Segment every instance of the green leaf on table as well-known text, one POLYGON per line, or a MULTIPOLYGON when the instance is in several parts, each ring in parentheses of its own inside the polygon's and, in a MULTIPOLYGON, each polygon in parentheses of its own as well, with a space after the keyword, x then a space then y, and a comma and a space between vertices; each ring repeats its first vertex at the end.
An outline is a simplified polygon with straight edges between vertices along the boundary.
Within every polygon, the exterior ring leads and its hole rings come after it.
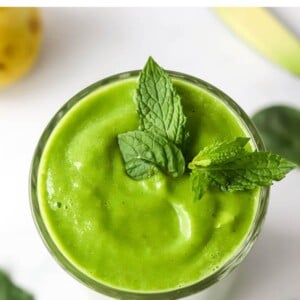
POLYGON ((246 139, 242 138, 238 138, 231 142, 225 142, 204 148, 194 159, 188 166, 192 171, 192 186, 196 199, 200 199, 210 186, 215 186, 224 191, 232 192, 237 191, 250 190, 260 186, 270 186, 274 180, 279 181, 290 171, 296 167, 295 164, 287 160, 279 155, 268 152, 248 152, 243 148, 246 144, 246 139), (234 145, 236 145, 236 151, 232 150, 234 145))
POLYGON ((255 114, 252 118, 259 132, 260 133, 267 148, 273 152, 277 153, 296 163, 300 166, 300 110, 292 107, 286 106, 271 106, 260 111, 255 114))
POLYGON ((165 138, 159 135, 155 135, 150 132, 140 131, 133 131, 117 135, 122 156, 125 163, 125 168, 128 175, 132 178, 138 180, 145 179, 155 174, 159 170, 173 177, 177 177, 183 174, 185 169, 185 161, 181 152, 176 145, 172 143, 165 138))
POLYGON ((156 135, 158 134, 165 137, 179 147, 183 146, 187 138, 186 125, 186 118, 183 112, 180 96, 176 92, 172 83, 171 79, 167 73, 150 57, 140 75, 138 84, 136 100, 137 102, 139 117, 139 129, 144 131, 151 132, 156 135))
POLYGON ((0 300, 34 300, 33 296, 24 290, 15 285, 4 271, 0 270, 0 300))

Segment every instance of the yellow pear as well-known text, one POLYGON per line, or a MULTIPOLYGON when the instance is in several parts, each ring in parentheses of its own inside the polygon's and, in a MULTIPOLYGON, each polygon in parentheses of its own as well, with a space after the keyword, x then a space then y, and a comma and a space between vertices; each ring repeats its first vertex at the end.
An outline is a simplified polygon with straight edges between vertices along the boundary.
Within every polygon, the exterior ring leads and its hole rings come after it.
POLYGON ((1 88, 13 82, 26 73, 30 69, 38 54, 41 42, 41 15, 39 9, 35 8, 0 8, 0 88, 1 88))

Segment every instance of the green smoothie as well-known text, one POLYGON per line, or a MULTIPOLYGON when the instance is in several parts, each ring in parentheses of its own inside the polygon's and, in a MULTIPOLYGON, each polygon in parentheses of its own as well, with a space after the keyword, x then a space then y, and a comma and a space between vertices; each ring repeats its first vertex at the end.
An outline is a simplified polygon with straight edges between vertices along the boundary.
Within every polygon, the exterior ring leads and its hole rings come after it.
MULTIPOLYGON (((42 217, 53 240, 65 257, 75 266, 89 277, 105 285, 126 291, 147 292, 168 291, 191 285, 208 276, 224 265, 237 251, 248 234, 257 211, 259 190, 231 193, 209 190, 200 201, 195 201, 188 173, 180 178, 172 178, 160 173, 146 180, 137 181, 127 177, 117 140, 117 135, 138 128, 138 119, 136 105, 133 100, 138 78, 122 79, 99 88, 85 97, 73 107, 69 111, 56 126, 47 142, 41 158, 38 174, 38 198, 42 217)), ((207 91, 183 80, 172 79, 177 91, 181 97, 184 112, 187 117, 187 128, 190 133, 186 157, 189 162, 204 147, 217 141, 231 140, 237 137, 249 135, 237 116, 223 103, 207 91)))

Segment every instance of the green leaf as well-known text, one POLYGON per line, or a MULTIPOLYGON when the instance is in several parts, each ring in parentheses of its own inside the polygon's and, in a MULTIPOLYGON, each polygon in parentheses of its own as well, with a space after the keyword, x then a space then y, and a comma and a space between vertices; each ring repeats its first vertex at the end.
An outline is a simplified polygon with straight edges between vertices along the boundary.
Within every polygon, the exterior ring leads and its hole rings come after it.
POLYGON ((194 193, 194 199, 196 200, 201 199, 208 189, 211 183, 212 179, 209 175, 209 174, 210 173, 205 170, 197 170, 193 169, 191 173, 192 187, 192 189, 194 193))
POLYGON ((144 68, 140 74, 136 97, 139 116, 140 118, 139 129, 144 131, 151 132, 156 135, 158 134, 166 138, 179 147, 183 146, 187 137, 186 128, 186 119, 181 104, 181 100, 174 88, 171 80, 168 74, 150 57, 147 62, 144 68))
POLYGON ((0 270, 0 300, 34 300, 33 296, 15 285, 8 276, 7 274, 0 270))
POLYGON ((172 143, 162 136, 152 134, 151 132, 135 131, 128 132, 118 135, 118 139, 119 145, 125 165, 126 173, 132 178, 138 180, 150 177, 156 173, 158 169, 167 174, 173 177, 177 177, 183 174, 185 169, 185 163, 184 158, 180 150, 172 143))
POLYGON ((297 166, 279 155, 268 152, 247 152, 244 148, 246 139, 239 138, 231 142, 224 142, 214 146, 208 146, 201 151, 189 165, 189 168, 192 169, 192 183, 193 189, 196 198, 201 199, 205 191, 211 186, 217 186, 220 190, 232 192, 237 191, 250 190, 260 186, 270 186, 273 181, 280 181, 290 171, 297 166), (233 151, 233 145, 237 145, 237 149, 233 151), (224 153, 219 153, 221 151, 224 153))
POLYGON ((227 142, 219 142, 206 147, 202 150, 198 154, 189 165, 189 168, 192 169, 198 166, 207 166, 213 164, 217 164, 221 163, 228 162, 235 159, 237 155, 245 152, 244 147, 248 142, 250 138, 243 137, 239 137, 234 140, 227 142))
POLYGON ((253 152, 251 153, 247 152, 246 154, 229 163, 225 164, 221 167, 210 170, 210 175, 213 179, 215 184, 219 186, 220 189, 232 192, 235 191, 250 190, 260 186, 271 186, 273 181, 278 181, 284 178, 287 173, 296 167, 296 165, 276 154, 265 152, 253 152))
POLYGON ((262 137, 265 144, 268 149, 283 156, 292 161, 300 165, 300 110, 292 107, 284 106, 271 106, 260 111, 255 114, 252 118, 262 137))

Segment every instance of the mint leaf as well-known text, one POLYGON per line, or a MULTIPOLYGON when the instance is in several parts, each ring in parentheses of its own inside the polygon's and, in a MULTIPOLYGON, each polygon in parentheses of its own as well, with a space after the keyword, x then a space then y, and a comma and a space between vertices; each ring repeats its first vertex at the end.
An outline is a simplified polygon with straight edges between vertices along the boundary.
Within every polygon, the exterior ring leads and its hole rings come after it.
POLYGON ((3 300, 34 300, 33 296, 22 289, 16 286, 11 280, 7 274, 0 270, 0 299, 3 300))
POLYGON ((198 154, 189 165, 189 168, 192 169, 197 166, 207 166, 211 164, 216 164, 221 163, 228 162, 235 159, 237 155, 245 152, 244 147, 248 142, 250 138, 243 137, 239 137, 234 140, 229 142, 219 142, 212 145, 206 147, 202 150, 198 154))
POLYGON ((200 170, 192 170, 191 176, 192 184, 192 189, 194 193, 194 199, 197 200, 202 198, 205 193, 208 189, 211 183, 212 179, 209 175, 210 175, 208 171, 207 170, 203 170, 203 171, 199 169, 200 170))
POLYGON ((171 80, 168 74, 150 57, 147 62, 144 68, 140 74, 136 98, 140 120, 139 125, 140 130, 151 132, 156 135, 158 134, 166 138, 179 147, 183 146, 187 137, 186 126, 186 119, 181 104, 181 100, 174 88, 171 80))
POLYGON ((278 181, 284 178, 287 173, 296 167, 295 164, 283 158, 279 155, 268 152, 254 152, 250 153, 250 152, 230 163, 224 165, 222 169, 222 173, 227 182, 220 187, 222 190, 237 191, 252 189, 259 186, 271 186, 273 181, 278 181))
POLYGON ((220 190, 232 192, 237 191, 250 190, 260 186, 270 186, 274 180, 279 181, 290 171, 297 166, 279 155, 268 152, 247 152, 244 147, 249 139, 243 138, 238 138, 233 141, 220 143, 204 148, 193 160, 188 167, 192 170, 191 179, 192 177, 192 187, 196 198, 200 199, 210 186, 217 186, 220 190))
POLYGON ((172 143, 165 138, 159 135, 155 135, 150 132, 136 131, 132 131, 118 135, 118 141, 119 145, 125 165, 126 173, 132 178, 138 180, 147 178, 153 175, 159 170, 173 177, 177 177, 183 174, 185 170, 185 163, 184 158, 180 150, 172 143))

